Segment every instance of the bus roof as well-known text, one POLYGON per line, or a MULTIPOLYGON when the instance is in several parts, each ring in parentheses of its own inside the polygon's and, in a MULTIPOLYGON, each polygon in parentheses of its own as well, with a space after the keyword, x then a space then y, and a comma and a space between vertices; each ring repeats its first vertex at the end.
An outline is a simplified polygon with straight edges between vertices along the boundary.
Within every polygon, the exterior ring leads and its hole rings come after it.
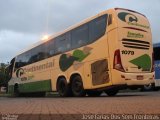
POLYGON ((152 45, 154 46, 152 47, 160 47, 160 43, 156 43, 152 45))

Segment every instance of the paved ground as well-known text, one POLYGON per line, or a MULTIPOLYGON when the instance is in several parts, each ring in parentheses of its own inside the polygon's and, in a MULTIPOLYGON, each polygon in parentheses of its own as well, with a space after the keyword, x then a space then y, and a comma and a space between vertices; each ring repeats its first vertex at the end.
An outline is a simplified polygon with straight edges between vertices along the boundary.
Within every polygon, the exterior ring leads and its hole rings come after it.
MULTIPOLYGON (((82 116, 82 114, 92 115, 99 114, 111 114, 109 115, 118 114, 159 114, 160 116, 160 91, 158 92, 145 92, 125 93, 121 93, 114 97, 103 96, 99 97, 95 97, 73 98, 62 98, 58 97, 34 98, 14 98, 0 97, 0 113, 2 116, 1 115, 0 119, 7 120, 3 118, 7 117, 16 118, 17 116, 14 115, 16 115, 21 119, 30 120, 34 120, 38 119, 43 120, 50 120, 55 118, 56 117, 64 120, 67 119, 77 119, 79 114, 79 118, 88 119, 93 116, 82 116), (66 114, 73 114, 68 117, 66 114)), ((111 117, 115 117, 117 116, 113 116, 111 117)))

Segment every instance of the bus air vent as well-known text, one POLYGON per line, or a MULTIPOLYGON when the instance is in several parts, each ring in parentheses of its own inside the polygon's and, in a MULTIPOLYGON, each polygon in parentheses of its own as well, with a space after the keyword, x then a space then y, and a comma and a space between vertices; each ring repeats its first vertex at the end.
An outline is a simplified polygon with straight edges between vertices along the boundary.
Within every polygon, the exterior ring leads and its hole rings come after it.
POLYGON ((122 42, 123 46, 125 47, 139 49, 148 50, 150 47, 150 43, 145 41, 139 40, 127 39, 123 39, 122 42))

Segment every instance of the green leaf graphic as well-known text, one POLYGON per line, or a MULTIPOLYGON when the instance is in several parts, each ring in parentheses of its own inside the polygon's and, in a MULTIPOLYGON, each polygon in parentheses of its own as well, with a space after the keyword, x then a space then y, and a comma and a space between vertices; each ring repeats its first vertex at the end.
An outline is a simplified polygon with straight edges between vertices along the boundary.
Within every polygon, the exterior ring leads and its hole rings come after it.
POLYGON ((137 58, 130 61, 131 63, 137 66, 142 68, 144 70, 152 68, 151 67, 151 59, 149 55, 145 54, 137 58))
POLYGON ((67 57, 67 54, 62 54, 60 57, 59 63, 60 67, 60 68, 62 71, 66 71, 72 64, 73 66, 74 61, 75 61, 79 58, 77 58, 73 56, 71 56, 67 57))
POLYGON ((77 60, 80 62, 84 60, 89 54, 90 53, 85 54, 82 50, 76 50, 73 52, 73 56, 79 59, 77 60))

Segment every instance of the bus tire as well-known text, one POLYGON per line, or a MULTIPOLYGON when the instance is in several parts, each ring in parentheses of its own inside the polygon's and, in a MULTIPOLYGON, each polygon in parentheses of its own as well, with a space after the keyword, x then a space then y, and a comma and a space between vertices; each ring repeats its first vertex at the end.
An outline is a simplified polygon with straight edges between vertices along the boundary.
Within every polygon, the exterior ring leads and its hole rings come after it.
POLYGON ((90 97, 99 97, 102 93, 104 91, 87 91, 87 95, 90 97))
POLYGON ((144 85, 141 89, 141 91, 152 91, 153 89, 153 85, 151 84, 147 84, 149 85, 144 85))
POLYGON ((14 87, 14 92, 13 96, 15 97, 19 97, 20 95, 18 84, 15 84, 14 87))
POLYGON ((79 75, 75 75, 77 76, 74 76, 71 82, 71 88, 73 95, 73 96, 78 97, 82 97, 86 95, 86 93, 84 89, 82 80, 80 76, 79 75))
POLYGON ((66 97, 71 96, 71 92, 70 87, 67 83, 66 79, 63 77, 62 77, 58 79, 57 88, 57 90, 60 96, 62 97, 66 97))
POLYGON ((109 96, 114 96, 120 91, 116 89, 110 89, 103 91, 109 96))

